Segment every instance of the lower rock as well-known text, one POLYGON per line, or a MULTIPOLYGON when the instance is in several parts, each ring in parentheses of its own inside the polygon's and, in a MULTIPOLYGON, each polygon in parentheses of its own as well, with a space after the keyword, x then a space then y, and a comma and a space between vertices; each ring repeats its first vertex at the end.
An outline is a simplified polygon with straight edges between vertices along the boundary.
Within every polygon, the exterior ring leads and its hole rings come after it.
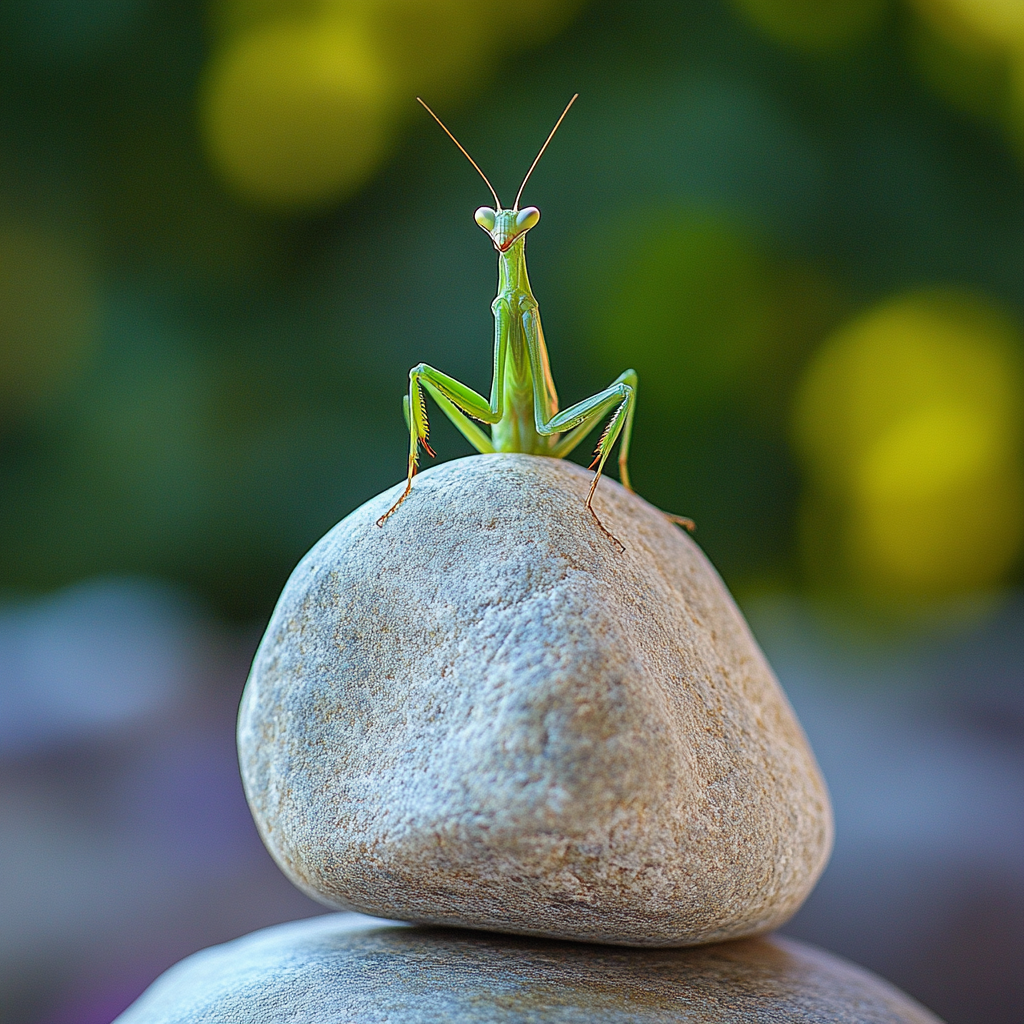
POLYGON ((742 940, 697 948, 640 950, 442 929, 398 926, 352 914, 334 914, 270 928, 194 955, 165 973, 115 1024, 384 1024, 556 1022, 563 1024, 749 1024, 825 1022, 832 1024, 941 1024, 935 1016, 875 975, 813 947, 780 937, 742 940))

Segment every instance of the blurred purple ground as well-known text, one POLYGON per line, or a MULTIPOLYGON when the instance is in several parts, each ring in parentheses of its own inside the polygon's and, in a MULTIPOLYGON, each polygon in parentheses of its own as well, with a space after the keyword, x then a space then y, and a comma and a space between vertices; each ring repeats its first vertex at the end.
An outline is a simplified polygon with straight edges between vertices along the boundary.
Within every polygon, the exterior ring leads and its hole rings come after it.
MULTIPOLYGON (((34 604, 0 610, 0 1020, 5 1024, 107 1024, 168 965, 199 948, 275 922, 321 912, 286 881, 262 848, 246 808, 236 768, 233 729, 237 702, 258 635, 230 635, 173 591, 144 581, 110 580, 86 584, 34 604)), ((752 604, 750 617, 811 739, 832 790, 837 820, 836 853, 815 893, 785 931, 831 949, 881 973, 955 1024, 1020 1024, 1024 1019, 1024 600, 1018 598, 976 630, 899 648, 871 649, 826 633, 794 598, 752 604)))
POLYGON ((754 609, 754 626, 809 736, 830 787, 836 816, 836 843, 831 863, 806 904, 784 931, 823 946, 871 968, 908 991, 953 1024, 1020 1024, 1024 1019, 1024 603, 1018 597, 986 625, 969 634, 939 639, 902 652, 852 650, 829 642, 796 605, 754 609))

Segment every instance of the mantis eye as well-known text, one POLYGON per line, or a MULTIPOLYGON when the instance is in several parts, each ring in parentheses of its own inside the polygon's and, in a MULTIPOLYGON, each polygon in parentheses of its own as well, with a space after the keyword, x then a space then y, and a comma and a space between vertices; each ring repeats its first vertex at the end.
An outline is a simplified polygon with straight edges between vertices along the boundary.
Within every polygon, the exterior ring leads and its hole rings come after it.
POLYGON ((516 221, 516 231, 522 233, 528 231, 540 221, 540 211, 535 207, 526 207, 517 214, 516 221))
POLYGON ((484 230, 489 233, 494 229, 496 218, 496 213, 493 209, 486 207, 481 207, 475 211, 474 218, 477 224, 484 230))

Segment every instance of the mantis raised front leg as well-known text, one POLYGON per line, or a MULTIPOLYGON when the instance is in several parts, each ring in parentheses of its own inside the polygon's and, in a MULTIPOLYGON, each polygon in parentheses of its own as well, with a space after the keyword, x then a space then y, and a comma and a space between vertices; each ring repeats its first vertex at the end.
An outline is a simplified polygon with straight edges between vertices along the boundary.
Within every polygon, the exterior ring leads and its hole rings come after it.
MULTIPOLYGON (((607 416, 611 416, 598 442, 592 467, 596 470, 585 504, 602 531, 621 548, 622 544, 603 527, 591 503, 611 450, 620 437, 619 466, 621 483, 631 491, 627 462, 636 398, 637 374, 630 368, 602 391, 560 412, 540 319, 538 304, 530 288, 525 259, 525 236, 540 220, 540 211, 534 207, 518 208, 523 188, 576 97, 572 97, 524 178, 512 209, 503 209, 494 189, 467 152, 430 109, 423 104, 478 171, 494 197, 497 208, 482 207, 476 211, 475 221, 489 236, 498 255, 498 293, 492 305, 495 322, 493 373, 489 400, 457 380, 424 363, 410 370, 408 395, 403 399, 410 440, 406 488, 396 502, 377 522, 381 527, 409 495, 418 465, 421 445, 432 455, 424 394, 425 390, 460 431, 480 453, 519 452, 564 458, 607 416), (478 423, 491 426, 490 437, 478 423)), ((692 529, 690 520, 668 517, 692 529)))

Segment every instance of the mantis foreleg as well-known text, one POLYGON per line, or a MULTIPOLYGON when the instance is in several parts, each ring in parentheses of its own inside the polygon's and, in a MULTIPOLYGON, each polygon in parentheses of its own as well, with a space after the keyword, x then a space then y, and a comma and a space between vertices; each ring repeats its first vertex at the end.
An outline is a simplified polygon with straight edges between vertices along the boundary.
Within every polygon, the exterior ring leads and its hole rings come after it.
POLYGON ((482 453, 492 453, 496 450, 490 439, 470 418, 488 424, 498 423, 503 416, 505 363, 508 345, 508 326, 507 305, 495 302, 495 319, 494 371, 490 401, 460 382, 423 362, 409 371, 409 394, 403 400, 406 421, 410 431, 410 444, 406 487, 396 502, 376 523, 380 527, 396 510, 410 493, 413 478, 418 469, 420 445, 424 447, 430 455, 434 454, 428 443, 429 427, 423 389, 428 391, 455 426, 482 453))
POLYGON ((487 454, 494 453, 496 449, 488 436, 451 401, 427 379, 423 379, 424 387, 453 424, 481 454, 487 454))
POLYGON ((562 437, 553 447, 551 453, 555 457, 565 457, 597 426, 600 419, 618 403, 619 407, 626 405, 625 422, 612 431, 613 423, 609 423, 609 430, 602 438, 595 455, 601 459, 601 468, 616 438, 621 430, 621 442, 618 459, 620 479, 625 489, 633 491, 628 474, 628 455, 632 429, 637 381, 636 371, 630 369, 621 374, 607 389, 569 408, 551 419, 547 426, 551 426, 570 414, 582 413, 583 418, 562 437), (627 399, 624 390, 619 385, 626 385, 634 393, 627 399))
POLYGON ((620 477, 624 486, 631 491, 628 473, 628 449, 631 436, 638 374, 631 369, 624 372, 606 389, 546 419, 542 417, 546 406, 544 393, 543 346, 538 310, 534 307, 523 312, 522 321, 533 376, 535 428, 539 435, 548 436, 568 431, 567 436, 556 443, 551 452, 556 458, 566 455, 594 428, 601 417, 614 409, 613 414, 598 442, 592 467, 596 466, 595 476, 586 500, 586 507, 593 513, 592 500, 609 454, 617 439, 622 435, 619 458, 620 477))
POLYGON ((565 454, 587 434, 609 410, 615 409, 599 440, 591 467, 596 469, 585 503, 600 529, 624 551, 624 545, 605 528, 593 508, 592 501, 606 462, 613 446, 621 433, 623 442, 620 451, 619 464, 624 486, 629 486, 627 469, 629 430, 631 426, 635 400, 636 372, 628 369, 612 385, 590 398, 584 400, 555 415, 546 423, 537 423, 536 428, 540 434, 558 433, 569 428, 570 432, 553 450, 551 454, 565 454))
MULTIPOLYGON (((583 407, 583 419, 553 446, 551 454, 556 457, 563 457, 571 452, 587 434, 592 431, 600 419, 619 399, 619 385, 626 385, 632 389, 632 394, 627 400, 620 403, 599 442, 591 468, 596 464, 597 469, 587 500, 588 507, 594 512, 590 503, 600 478, 602 469, 616 438, 621 430, 621 441, 618 460, 620 480, 626 489, 632 491, 628 474, 627 461, 632 429, 637 381, 635 370, 626 370, 608 388, 585 401, 571 407, 549 421, 549 427, 583 407), (584 408, 588 405, 592 406, 589 412, 584 408), (624 422, 616 422, 622 419, 624 406, 624 422)), ((671 521, 691 532, 696 528, 693 519, 662 511, 663 515, 671 521)))

